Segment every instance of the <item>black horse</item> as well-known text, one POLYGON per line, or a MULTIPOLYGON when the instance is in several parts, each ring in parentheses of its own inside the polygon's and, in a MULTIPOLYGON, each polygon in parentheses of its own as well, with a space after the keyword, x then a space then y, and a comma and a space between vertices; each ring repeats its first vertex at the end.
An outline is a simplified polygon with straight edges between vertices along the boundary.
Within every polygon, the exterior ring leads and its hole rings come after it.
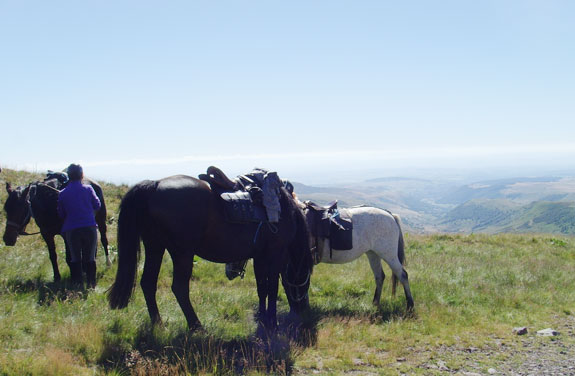
MULTIPOLYGON (((4 208, 7 218, 5 230, 3 237, 4 243, 8 246, 14 246, 19 235, 30 235, 25 232, 26 227, 33 216, 43 238, 47 245, 54 275, 54 281, 60 281, 61 277, 58 266, 55 239, 55 235, 61 235, 63 221, 57 214, 57 204, 59 192, 58 188, 64 188, 66 185, 60 185, 56 179, 51 179, 43 182, 32 183, 25 187, 12 188, 10 184, 6 182, 6 188, 8 195, 4 208)), ((99 229, 101 241, 105 252, 107 265, 111 265, 108 253, 108 247, 106 217, 106 208, 102 188, 95 182, 88 179, 83 180, 93 187, 102 204, 101 209, 96 213, 95 218, 99 229)), ((70 255, 66 245, 66 263, 70 264, 70 255)))
POLYGON ((123 198, 120 208, 118 227, 118 268, 115 281, 110 290, 108 297, 111 309, 126 308, 135 285, 141 238, 145 247, 145 260, 141 283, 152 324, 160 323, 161 319, 156 301, 157 281, 165 249, 170 253, 173 263, 173 275, 172 290, 185 316, 190 329, 199 328, 200 323, 189 300, 189 283, 192 272, 194 255, 213 262, 223 263, 253 258, 259 299, 258 319, 264 326, 273 328, 277 325, 276 304, 280 274, 292 311, 296 314, 309 307, 307 294, 313 263, 309 247, 305 217, 284 187, 280 189, 281 219, 274 225, 263 223, 239 224, 226 221, 221 200, 206 182, 188 176, 178 175, 155 181, 144 181, 131 188, 123 198))

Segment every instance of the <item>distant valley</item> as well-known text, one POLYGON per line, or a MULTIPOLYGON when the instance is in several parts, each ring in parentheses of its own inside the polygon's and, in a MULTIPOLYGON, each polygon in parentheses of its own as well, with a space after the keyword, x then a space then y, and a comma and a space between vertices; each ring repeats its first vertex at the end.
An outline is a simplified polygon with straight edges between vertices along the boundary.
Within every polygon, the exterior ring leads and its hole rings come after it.
POLYGON ((401 215, 404 225, 408 231, 419 233, 440 232, 465 233, 532 232, 558 233, 575 235, 575 177, 561 177, 513 178, 472 182, 463 184, 455 180, 445 179, 419 179, 398 177, 390 178, 372 179, 357 183, 318 187, 295 183, 295 190, 300 199, 324 203, 337 199, 342 207, 364 204, 384 208, 401 215))

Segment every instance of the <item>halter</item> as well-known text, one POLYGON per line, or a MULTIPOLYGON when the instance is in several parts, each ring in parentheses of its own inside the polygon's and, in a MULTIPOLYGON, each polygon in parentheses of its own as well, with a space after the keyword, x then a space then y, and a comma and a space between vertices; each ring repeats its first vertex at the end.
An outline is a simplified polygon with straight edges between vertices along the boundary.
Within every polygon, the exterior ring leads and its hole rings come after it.
POLYGON ((248 261, 248 259, 242 261, 229 264, 227 265, 233 265, 234 267, 235 268, 230 267, 230 273, 234 273, 242 279, 244 278, 246 270, 246 266, 248 261))
MULTIPOLYGON (((18 223, 14 221, 8 220, 6 222, 6 226, 14 227, 19 235, 26 236, 36 235, 41 233, 41 231, 36 232, 32 233, 27 233, 24 229, 29 222, 33 215, 31 204, 29 197, 26 200, 27 210, 26 215, 21 223, 18 223)), ((57 189, 43 183, 36 183, 36 186, 39 185, 45 186, 51 189, 55 190, 59 192, 57 189)), ((30 184, 29 186, 30 190, 31 188, 33 184, 30 184)), ((29 191, 27 196, 30 196, 30 191, 29 191)))
POLYGON ((27 236, 33 235, 40 234, 40 232, 30 233, 26 233, 28 232, 24 231, 25 226, 29 223, 30 219, 32 216, 32 212, 31 205, 29 201, 27 201, 27 210, 28 208, 26 215, 21 223, 19 223, 9 220, 6 221, 6 226, 10 226, 14 228, 15 228, 18 233, 18 235, 27 236))

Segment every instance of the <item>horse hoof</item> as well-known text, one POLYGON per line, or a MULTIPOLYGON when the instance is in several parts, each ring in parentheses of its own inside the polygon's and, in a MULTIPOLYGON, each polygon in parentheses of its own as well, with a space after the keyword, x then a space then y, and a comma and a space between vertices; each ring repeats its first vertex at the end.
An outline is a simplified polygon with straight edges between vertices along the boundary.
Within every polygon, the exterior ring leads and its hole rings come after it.
POLYGON ((206 331, 199 321, 198 323, 194 324, 189 326, 189 331, 195 333, 205 333, 206 331))
POLYGON ((408 304, 406 312, 407 316, 409 316, 411 317, 415 315, 415 311, 414 304, 412 303, 410 304, 408 304))

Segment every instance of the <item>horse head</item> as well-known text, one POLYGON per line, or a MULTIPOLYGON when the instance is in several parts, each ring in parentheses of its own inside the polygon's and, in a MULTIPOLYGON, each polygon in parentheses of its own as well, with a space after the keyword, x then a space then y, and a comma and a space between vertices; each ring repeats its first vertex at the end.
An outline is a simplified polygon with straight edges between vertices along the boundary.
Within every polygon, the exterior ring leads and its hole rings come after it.
POLYGON ((242 280, 245 274, 245 269, 248 261, 246 258, 246 260, 234 262, 226 263, 225 269, 225 273, 228 280, 232 280, 240 276, 242 280))
POLYGON ((15 246, 19 234, 24 232, 25 229, 31 218, 30 197, 31 185, 25 188, 22 187, 12 188, 10 183, 6 183, 6 189, 8 196, 4 206, 4 209, 6 213, 6 225, 3 240, 7 246, 15 246))
POLYGON ((290 307, 291 313, 300 314, 309 309, 309 291, 311 276, 314 264, 310 247, 310 240, 309 231, 304 213, 301 206, 296 198, 289 194, 289 201, 297 230, 292 243, 288 246, 289 250, 289 260, 281 274, 281 279, 290 307))
POLYGON ((310 254, 306 261, 302 259, 298 264, 293 264, 291 263, 287 265, 285 271, 281 273, 284 289, 292 313, 299 314, 309 310, 309 290, 313 264, 310 254))

